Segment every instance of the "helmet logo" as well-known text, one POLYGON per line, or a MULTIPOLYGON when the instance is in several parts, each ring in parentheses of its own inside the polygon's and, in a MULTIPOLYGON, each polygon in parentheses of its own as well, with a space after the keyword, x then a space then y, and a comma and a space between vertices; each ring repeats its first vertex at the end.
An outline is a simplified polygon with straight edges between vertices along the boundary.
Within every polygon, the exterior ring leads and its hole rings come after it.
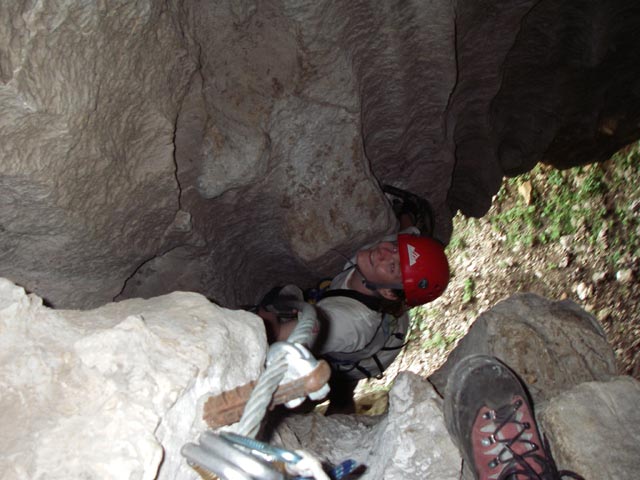
POLYGON ((409 266, 413 266, 417 261, 421 255, 416 251, 415 247, 410 244, 407 244, 407 249, 409 262, 409 266))

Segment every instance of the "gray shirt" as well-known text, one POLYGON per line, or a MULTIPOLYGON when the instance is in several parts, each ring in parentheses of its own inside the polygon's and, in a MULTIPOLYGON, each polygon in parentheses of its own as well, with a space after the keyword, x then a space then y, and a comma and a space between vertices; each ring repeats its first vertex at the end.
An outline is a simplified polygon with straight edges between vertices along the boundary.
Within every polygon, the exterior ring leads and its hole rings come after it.
MULTIPOLYGON (((392 332, 400 334, 401 338, 389 338, 386 347, 399 347, 403 345, 405 335, 409 326, 409 315, 405 312, 402 316, 397 318, 387 315, 386 319, 381 312, 372 310, 356 299, 340 296, 323 298, 317 305, 322 324, 321 329, 323 333, 314 349, 315 353, 336 356, 362 351, 376 351, 380 362, 385 369, 391 364, 399 352, 399 348, 390 350, 378 351, 380 345, 376 347, 375 343, 380 343, 380 332, 382 328, 391 328, 392 332)), ((355 270, 354 266, 355 257, 345 265, 344 270, 333 279, 329 289, 348 289, 348 283, 355 270)), ((380 373, 373 359, 362 360, 361 365, 374 374, 380 373)), ((365 374, 353 369, 348 375, 355 379, 366 378, 365 374)), ((378 243, 384 241, 396 241, 397 233, 381 239, 378 243)), ((400 233, 419 233, 418 229, 413 226, 400 233)), ((365 250, 376 243, 363 247, 365 250)))

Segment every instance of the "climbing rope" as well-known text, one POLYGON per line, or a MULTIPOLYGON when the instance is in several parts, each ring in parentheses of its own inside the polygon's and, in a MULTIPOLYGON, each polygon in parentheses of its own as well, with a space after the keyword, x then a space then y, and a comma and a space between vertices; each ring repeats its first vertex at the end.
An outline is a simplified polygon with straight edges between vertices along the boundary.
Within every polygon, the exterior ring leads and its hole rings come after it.
MULTIPOLYGON (((242 417, 234 430, 240 435, 255 438, 258 432, 274 393, 288 369, 287 352, 281 349, 269 363, 260 377, 245 407, 242 417)), ((316 308, 305 302, 292 302, 292 306, 298 310, 298 323, 288 338, 287 342, 293 344, 308 344, 312 341, 313 329, 317 321, 316 308)))

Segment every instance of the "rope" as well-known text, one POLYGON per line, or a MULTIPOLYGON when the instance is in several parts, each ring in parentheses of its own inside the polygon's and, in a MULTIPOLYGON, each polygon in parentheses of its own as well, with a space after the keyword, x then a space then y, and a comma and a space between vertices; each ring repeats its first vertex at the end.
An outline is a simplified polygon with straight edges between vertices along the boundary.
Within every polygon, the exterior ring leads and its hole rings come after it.
MULTIPOLYGON (((257 435, 262 421, 275 391, 282 380, 288 368, 285 351, 274 359, 264 371, 260 377, 246 404, 242 417, 235 429, 237 434, 253 438, 257 435)), ((286 341, 293 343, 308 344, 312 341, 313 329, 316 323, 317 317, 315 308, 307 302, 295 302, 295 307, 298 311, 298 323, 286 341)))

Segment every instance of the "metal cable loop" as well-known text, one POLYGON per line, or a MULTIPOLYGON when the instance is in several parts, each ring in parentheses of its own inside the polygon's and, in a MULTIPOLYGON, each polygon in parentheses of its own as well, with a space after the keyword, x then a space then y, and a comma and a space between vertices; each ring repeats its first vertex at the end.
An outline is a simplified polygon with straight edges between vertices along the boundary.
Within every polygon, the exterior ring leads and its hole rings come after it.
MULTIPOLYGON (((277 356, 262 373, 246 404, 243 414, 234 431, 238 434, 254 438, 257 434, 273 395, 288 369, 286 354, 277 356)), ((295 302, 295 307, 298 311, 298 323, 286 341, 293 343, 309 344, 313 337, 313 331, 317 318, 315 307, 305 302, 295 302)))

